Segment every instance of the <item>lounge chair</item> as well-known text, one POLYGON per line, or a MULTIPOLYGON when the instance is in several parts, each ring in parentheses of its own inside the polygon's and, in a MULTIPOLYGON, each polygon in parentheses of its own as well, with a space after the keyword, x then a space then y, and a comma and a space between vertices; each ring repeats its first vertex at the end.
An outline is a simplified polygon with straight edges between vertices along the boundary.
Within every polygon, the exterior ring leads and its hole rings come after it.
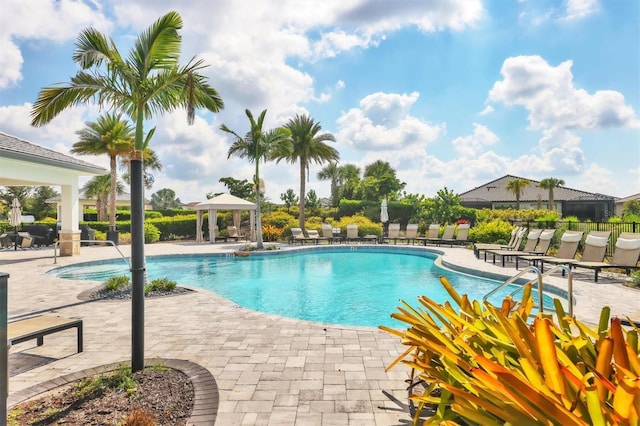
POLYGON ((301 228, 297 227, 289 229, 291 230, 291 236, 289 242, 295 245, 298 241, 299 242, 303 245, 304 243, 307 239, 304 234, 301 228))
POLYGON ((308 235, 307 241, 311 241, 317 244, 321 241, 328 241, 328 238, 326 238, 320 235, 318 231, 312 229, 307 231, 307 237, 308 235))
POLYGON ((329 224, 322 224, 321 227, 322 235, 324 239, 327 239, 330 244, 334 242, 340 242, 344 239, 341 235, 334 234, 333 229, 333 227, 329 224))
POLYGON ((234 239, 236 242, 242 239, 246 239, 244 237, 240 235, 236 226, 227 226, 227 228, 228 234, 227 239, 234 239))
POLYGON ((416 240, 422 242, 425 247, 428 241, 437 240, 439 235, 440 225, 441 224, 430 224, 427 230, 425 237, 417 237, 416 240))
POLYGON ((468 237, 471 224, 461 224, 457 226, 457 230, 454 239, 447 241, 452 245, 465 245, 468 241, 468 237))
POLYGON ((404 238, 405 239, 409 242, 410 242, 414 243, 418 237, 418 224, 407 224, 407 225, 404 238))
MULTIPOLYGON (((535 267, 542 259, 550 257, 547 254, 551 246, 552 241, 555 234, 555 229, 543 230, 539 237, 538 244, 532 253, 526 254, 520 254, 515 256, 515 268, 519 270, 519 260, 526 260, 530 266, 532 263, 535 267)), ((570 245, 574 245, 574 254, 582 237, 583 232, 567 231, 562 235, 560 247, 564 252, 568 251, 570 245)))
POLYGON ((456 229, 456 225, 446 225, 444 229, 443 234, 441 237, 434 240, 428 240, 425 242, 425 246, 427 242, 430 243, 438 245, 438 246, 442 244, 449 244, 454 238, 455 231, 456 229))
POLYGON ((595 273, 594 280, 597 283, 600 270, 607 268, 615 268, 624 269, 628 276, 632 269, 639 269, 638 265, 638 261, 640 257, 640 233, 635 233, 623 232, 618 237, 616 241, 614 251, 610 263, 586 261, 584 260, 569 262, 569 268, 582 268, 593 269, 595 273))
MULTIPOLYGON (((577 260, 576 256, 583 233, 580 231, 566 231, 563 235, 557 255, 544 257, 538 260, 540 263, 540 270, 544 273, 544 265, 547 264, 553 265, 568 264, 577 260)), ((582 258, 586 261, 593 261, 602 262, 604 259, 610 235, 610 231, 591 231, 585 238, 582 258)))
POLYGON ((518 249, 521 242, 521 237, 518 241, 519 234, 527 228, 517 226, 512 229, 511 234, 511 238, 507 244, 487 243, 474 243, 474 253, 477 259, 481 251, 489 250, 508 249, 518 249))
POLYGON ((388 227, 388 233, 387 237, 383 238, 381 242, 386 242, 393 241, 394 244, 396 244, 398 239, 400 239, 400 224, 398 223, 391 223, 388 227))
POLYGON ((356 224, 349 224, 346 226, 346 230, 347 234, 346 237, 346 241, 361 241, 361 239, 358 234, 358 225, 356 224))
POLYGON ((501 257, 501 266, 504 267, 505 265, 505 259, 509 259, 519 255, 529 254, 533 254, 534 251, 538 243, 539 238, 543 230, 538 229, 534 229, 529 231, 526 238, 526 242, 522 250, 513 249, 491 250, 486 250, 484 254, 484 259, 486 263, 487 259, 487 255, 491 253, 493 262, 495 265, 496 257, 501 257))

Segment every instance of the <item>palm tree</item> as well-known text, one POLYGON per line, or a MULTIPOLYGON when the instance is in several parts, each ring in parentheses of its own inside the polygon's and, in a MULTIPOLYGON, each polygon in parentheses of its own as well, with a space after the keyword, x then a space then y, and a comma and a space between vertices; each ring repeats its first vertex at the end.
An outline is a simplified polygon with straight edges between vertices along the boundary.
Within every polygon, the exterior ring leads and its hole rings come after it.
POLYGON ((256 122, 250 110, 246 108, 245 112, 250 122, 250 129, 243 138, 231 130, 223 123, 219 129, 234 136, 235 140, 228 151, 228 158, 236 154, 239 158, 247 158, 250 163, 255 163, 254 185, 254 189, 256 196, 256 245, 259 250, 264 248, 262 236, 260 205, 261 201, 261 189, 262 184, 259 174, 259 166, 260 160, 266 161, 272 148, 285 142, 288 136, 288 134, 285 129, 279 128, 266 132, 262 128, 264 120, 267 110, 262 111, 256 122))
POLYGON ((323 168, 317 173, 317 178, 320 180, 331 180, 331 204, 333 207, 337 207, 339 202, 338 186, 340 178, 338 163, 334 161, 332 161, 323 168))
POLYGON ((317 123, 308 115, 296 115, 292 120, 291 118, 285 126, 290 132, 290 137, 286 145, 286 149, 274 153, 273 157, 278 162, 283 159, 292 164, 299 160, 300 168, 300 174, 299 225, 301 229, 305 230, 305 224, 304 195, 306 192, 305 183, 309 167, 311 161, 321 164, 325 162, 338 161, 340 157, 338 151, 334 148, 324 143, 326 141, 335 141, 335 137, 329 133, 320 133, 321 129, 321 125, 317 123))
MULTIPOLYGON (((163 167, 155 151, 147 146, 142 150, 143 160, 143 172, 145 189, 151 189, 154 180, 149 178, 151 176, 150 171, 161 171, 163 167)), ((130 179, 131 161, 137 151, 132 148, 130 151, 124 153, 120 158, 120 168, 123 172, 122 178, 125 182, 130 183, 130 179)))
POLYGON ((514 178, 507 182, 506 189, 514 194, 516 199, 516 209, 519 210, 520 208, 520 198, 525 187, 529 185, 530 181, 526 179, 519 178, 514 178))
POLYGON ((80 141, 74 143, 70 151, 72 153, 90 155, 108 155, 110 160, 110 185, 109 210, 109 231, 115 231, 116 202, 117 158, 131 151, 133 146, 134 131, 128 121, 122 119, 122 114, 117 114, 107 113, 99 117, 97 121, 85 123, 86 127, 77 132, 80 141))
POLYGON ((547 189, 549 191, 548 200, 548 208, 550 211, 554 210, 554 188, 561 186, 565 184, 564 180, 555 178, 544 178, 539 183, 539 187, 543 189, 547 189))
MULTIPOLYGON (((108 202, 113 187, 110 174, 96 176, 86 182, 82 189, 87 197, 91 198, 96 197, 96 208, 98 216, 98 221, 104 221, 107 215, 106 214, 107 200, 108 202)), ((115 191, 116 195, 120 195, 124 194, 124 187, 121 182, 117 181, 115 185, 115 191)))
POLYGON ((355 165, 351 164, 346 164, 339 167, 339 198, 353 199, 356 197, 361 180, 360 177, 361 169, 355 165))
POLYGON ((215 113, 224 107, 223 101, 217 92, 200 72, 205 66, 204 61, 192 59, 184 66, 180 66, 181 37, 179 33, 183 25, 182 17, 175 11, 169 11, 139 35, 126 58, 121 55, 112 39, 92 28, 82 31, 77 41, 73 59, 81 68, 68 83, 42 88, 31 111, 32 125, 37 126, 45 125, 67 108, 95 100, 99 106, 121 111, 128 115, 135 124, 134 153, 131 164, 131 238, 132 302, 132 371, 138 371, 144 368, 144 284, 145 280, 143 167, 144 123, 155 115, 183 108, 187 109, 187 122, 192 125, 195 117, 195 109, 203 107, 215 113))

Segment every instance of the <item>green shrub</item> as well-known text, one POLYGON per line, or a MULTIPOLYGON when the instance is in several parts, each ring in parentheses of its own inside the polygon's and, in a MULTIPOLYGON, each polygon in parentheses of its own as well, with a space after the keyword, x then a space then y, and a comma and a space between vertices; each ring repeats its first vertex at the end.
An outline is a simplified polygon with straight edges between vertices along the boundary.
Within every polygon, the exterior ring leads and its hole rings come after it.
POLYGON ((284 211, 279 210, 267 215, 262 216, 262 225, 271 225, 277 228, 283 229, 287 227, 291 227, 297 225, 297 219, 293 216, 284 211))
POLYGON ((640 270, 638 270, 633 272, 632 272, 630 276, 631 276, 631 281, 632 285, 636 287, 640 287, 640 270))
POLYGON ((161 233, 157 227, 151 223, 145 221, 144 226, 144 237, 145 243, 154 243, 159 241, 161 233))
POLYGON ((145 286, 144 290, 145 296, 152 292, 157 291, 166 292, 170 292, 174 291, 177 285, 175 281, 164 278, 159 278, 153 280, 145 286))
POLYGON ((118 276, 108 278, 104 283, 103 290, 109 293, 113 293, 121 290, 126 287, 130 284, 129 277, 124 275, 118 276))
POLYGON ((350 216, 342 217, 339 221, 333 222, 332 226, 337 227, 341 229, 341 233, 346 234, 346 226, 349 224, 354 224, 358 225, 358 236, 373 235, 382 236, 383 229, 382 224, 373 222, 369 219, 363 216, 357 215, 355 216, 350 216))
POLYGON ((488 222, 481 222, 472 227, 469 232, 469 240, 482 243, 507 242, 510 240, 513 226, 502 220, 495 220, 488 222))

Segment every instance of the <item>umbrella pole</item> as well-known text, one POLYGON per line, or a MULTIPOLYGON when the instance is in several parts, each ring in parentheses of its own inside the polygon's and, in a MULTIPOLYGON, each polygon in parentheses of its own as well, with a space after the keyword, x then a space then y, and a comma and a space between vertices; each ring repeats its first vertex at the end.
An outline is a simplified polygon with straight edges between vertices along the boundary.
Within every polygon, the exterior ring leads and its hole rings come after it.
POLYGON ((14 227, 14 251, 17 251, 18 238, 18 234, 17 227, 14 227))

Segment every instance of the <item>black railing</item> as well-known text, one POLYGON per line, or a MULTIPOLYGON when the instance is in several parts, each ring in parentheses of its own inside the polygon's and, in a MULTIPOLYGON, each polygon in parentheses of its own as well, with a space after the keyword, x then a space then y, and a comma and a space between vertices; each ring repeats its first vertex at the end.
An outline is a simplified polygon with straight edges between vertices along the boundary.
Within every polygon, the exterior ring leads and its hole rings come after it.
POLYGON ((575 230, 584 232, 583 242, 590 231, 610 231, 611 233, 607 249, 606 255, 610 257, 613 253, 616 241, 619 235, 623 232, 640 233, 640 223, 636 222, 585 222, 563 221, 530 221, 526 224, 530 228, 554 228, 560 230, 575 230))

